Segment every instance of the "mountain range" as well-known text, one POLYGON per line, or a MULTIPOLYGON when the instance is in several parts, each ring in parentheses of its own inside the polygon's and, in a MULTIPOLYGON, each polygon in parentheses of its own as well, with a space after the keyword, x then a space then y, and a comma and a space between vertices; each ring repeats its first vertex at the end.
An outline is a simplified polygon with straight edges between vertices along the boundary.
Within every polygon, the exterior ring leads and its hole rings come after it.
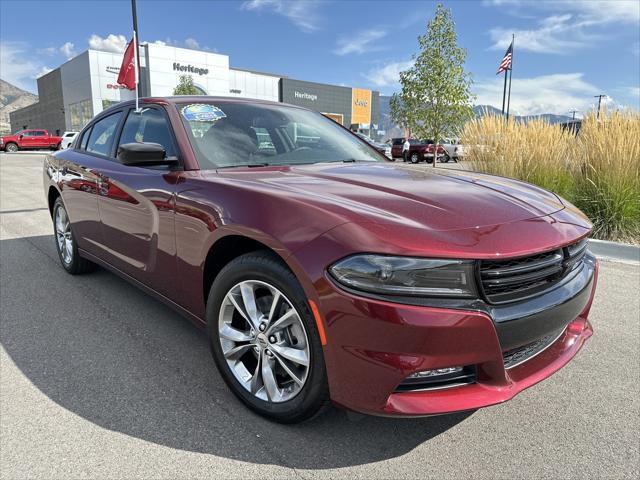
MULTIPOLYGON (((389 103, 391 96, 379 96, 379 112, 380 116, 378 129, 384 131, 383 140, 391 138, 404 136, 404 130, 396 125, 391 119, 389 103)), ((550 124, 569 122, 573 119, 569 116, 546 113, 544 114, 520 116, 512 116, 516 121, 525 123, 535 119, 542 119, 550 124)), ((477 105, 473 107, 473 111, 476 117, 481 117, 487 115, 501 116, 501 110, 489 105, 477 105)))
POLYGON ((38 96, 17 87, 1 79, 0 80, 0 134, 6 134, 10 133, 10 124, 9 113, 37 102, 38 100, 38 96))

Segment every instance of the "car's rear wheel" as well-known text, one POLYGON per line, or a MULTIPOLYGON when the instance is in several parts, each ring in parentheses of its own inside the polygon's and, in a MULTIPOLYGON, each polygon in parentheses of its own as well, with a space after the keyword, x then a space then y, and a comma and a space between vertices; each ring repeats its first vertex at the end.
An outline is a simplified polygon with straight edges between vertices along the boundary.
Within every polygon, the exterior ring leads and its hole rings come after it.
POLYGON ((238 257, 223 268, 214 281, 208 297, 207 316, 212 354, 225 381, 237 397, 253 410, 271 419, 285 423, 299 422, 312 417, 328 404, 328 390, 326 373, 320 339, 303 291, 292 272, 274 256, 266 252, 255 252, 238 257))
POLYGON ((419 163, 420 158, 418 154, 416 153, 412 153, 410 157, 411 163, 415 163, 413 164, 419 163))
POLYGON ((447 153, 445 153, 443 158, 443 162, 446 163, 448 163, 451 159, 450 155, 447 153))
POLYGON ((5 150, 10 153, 14 153, 18 151, 19 150, 18 146, 14 143, 7 143, 5 147, 5 150))
POLYGON ((61 197, 57 197, 53 207, 53 219, 56 248, 61 262, 66 271, 72 274, 80 274, 89 272, 95 269, 96 265, 88 260, 80 256, 67 212, 61 197))

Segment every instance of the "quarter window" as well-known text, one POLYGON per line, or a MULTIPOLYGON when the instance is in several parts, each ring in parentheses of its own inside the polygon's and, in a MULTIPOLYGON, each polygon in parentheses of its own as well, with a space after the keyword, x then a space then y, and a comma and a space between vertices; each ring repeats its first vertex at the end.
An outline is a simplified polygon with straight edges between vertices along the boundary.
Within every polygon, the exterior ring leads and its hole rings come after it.
POLYGON ((160 110, 152 108, 145 108, 140 112, 130 111, 124 125, 119 145, 138 142, 157 143, 163 146, 166 152, 167 157, 176 157, 176 149, 173 142, 170 127, 166 118, 160 110))
POLYGON ((110 157, 114 140, 114 135, 119 121, 122 115, 122 112, 117 112, 98 121, 93 126, 86 147, 86 151, 99 154, 110 157))

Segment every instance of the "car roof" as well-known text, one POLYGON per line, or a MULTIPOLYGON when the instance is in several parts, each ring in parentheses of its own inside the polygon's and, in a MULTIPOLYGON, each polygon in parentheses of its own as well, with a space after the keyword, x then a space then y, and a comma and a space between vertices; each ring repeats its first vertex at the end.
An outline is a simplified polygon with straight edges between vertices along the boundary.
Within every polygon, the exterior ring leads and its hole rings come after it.
MULTIPOLYGON (((272 101, 248 98, 235 97, 213 96, 198 95, 194 96, 185 95, 182 96, 143 97, 138 100, 141 105, 148 104, 173 105, 187 103, 221 103, 228 104, 232 103, 239 104, 247 104, 264 105, 283 106, 307 110, 309 109, 299 106, 281 102, 272 101)), ((123 107, 129 107, 135 104, 135 100, 128 100, 116 104, 101 112, 101 114, 112 110, 116 110, 123 107)))

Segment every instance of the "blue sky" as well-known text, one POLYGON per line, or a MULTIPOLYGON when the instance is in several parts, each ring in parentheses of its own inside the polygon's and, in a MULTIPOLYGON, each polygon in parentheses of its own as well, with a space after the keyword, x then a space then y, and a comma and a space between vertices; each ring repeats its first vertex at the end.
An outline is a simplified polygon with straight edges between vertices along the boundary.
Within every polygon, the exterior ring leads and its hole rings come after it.
MULTIPOLYGON (((208 49, 229 55, 232 66, 280 73, 293 78, 376 89, 387 95, 398 89, 398 72, 410 65, 412 54, 417 52, 417 36, 425 31, 427 20, 435 11, 436 1, 328 1, 262 0, 240 1, 137 1, 141 41, 159 41, 180 46, 208 49)), ((640 2, 636 0, 555 0, 551 2, 522 0, 452 0, 442 2, 453 11, 459 42, 468 52, 466 67, 473 74, 476 103, 501 106, 502 77, 496 77, 495 72, 513 32, 516 36, 512 96, 512 110, 519 114, 552 113, 562 114, 574 109, 584 112, 593 106, 593 96, 602 93, 609 95, 611 106, 630 106, 640 110, 640 2)), ((35 77, 90 47, 109 50, 120 50, 131 33, 130 3, 126 1, 15 2, 0 0, 0 78, 35 92, 35 77)))

